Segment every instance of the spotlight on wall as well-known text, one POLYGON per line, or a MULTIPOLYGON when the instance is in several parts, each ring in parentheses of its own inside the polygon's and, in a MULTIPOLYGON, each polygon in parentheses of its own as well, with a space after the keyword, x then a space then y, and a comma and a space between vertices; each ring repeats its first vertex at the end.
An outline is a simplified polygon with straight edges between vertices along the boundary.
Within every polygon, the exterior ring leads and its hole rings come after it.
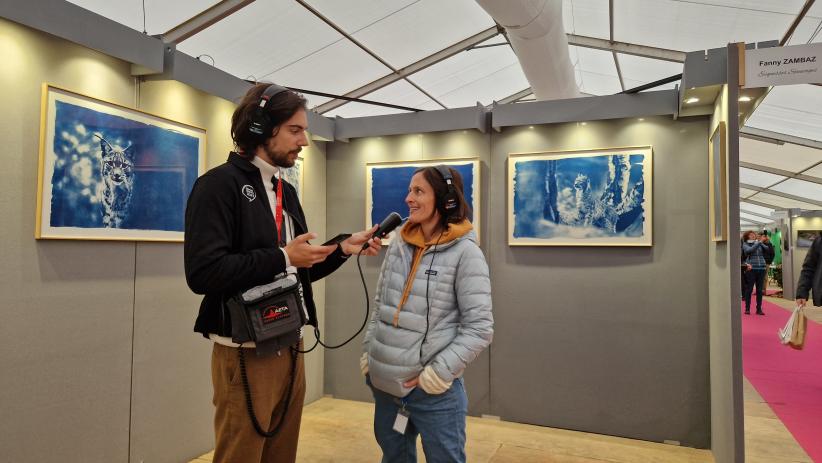
POLYGON ((580 123, 582 126, 586 126, 587 124, 587 122, 582 122, 580 123))
POLYGON ((529 126, 529 129, 533 130, 534 128, 534 126, 529 126))
POLYGON ((738 101, 741 102, 749 102, 753 99, 751 97, 746 95, 743 95, 739 97, 738 101))
POLYGON ((638 121, 642 122, 643 121, 646 119, 642 118, 638 118, 638 121))
POLYGON ((699 98, 695 97, 691 97, 685 100, 686 105, 687 104, 691 104, 696 103, 700 101, 699 98))

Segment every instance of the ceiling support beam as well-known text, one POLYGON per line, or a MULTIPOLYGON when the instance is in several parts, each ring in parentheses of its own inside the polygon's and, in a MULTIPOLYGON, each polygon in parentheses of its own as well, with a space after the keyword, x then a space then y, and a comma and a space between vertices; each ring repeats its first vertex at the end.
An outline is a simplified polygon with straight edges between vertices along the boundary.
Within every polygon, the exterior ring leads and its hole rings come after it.
MULTIPOLYGON (((741 209, 740 208, 740 213, 743 213, 770 220, 773 220, 773 217, 759 213, 754 212, 741 209)), ((748 219, 743 219, 746 220, 748 219)))
MULTIPOLYGON (((395 68, 389 63, 356 39, 345 31, 339 26, 310 5, 304 0, 296 0, 296 2, 305 8, 314 15, 328 25, 352 43, 389 69, 391 69, 392 73, 396 74, 400 71, 395 68)), ((410 84, 444 109, 448 108, 433 96, 413 82, 406 78, 402 77, 410 84)), ((317 109, 320 114, 328 111, 319 111, 319 106, 317 109)), ((345 96, 351 96, 347 94, 345 96)))
POLYGON ((778 191, 760 187, 753 185, 740 183, 740 188, 750 189, 762 193, 769 194, 792 200, 815 205, 822 207, 822 201, 803 197, 781 192, 778 191))
POLYGON ((680 51, 648 46, 609 40, 572 34, 567 34, 569 45, 614 52, 678 63, 684 63, 686 53, 680 51))
MULTIPOLYGON (((784 170, 760 165, 758 164, 740 161, 740 167, 748 168, 749 169, 787 177, 790 179, 796 179, 819 184, 822 184, 822 178, 784 170)), ((815 164, 814 166, 809 167, 809 169, 814 167, 819 164, 815 164)))
POLYGON ((761 141, 770 140, 777 144, 780 144, 777 142, 789 143, 816 149, 822 150, 822 141, 815 140, 797 137, 789 135, 751 127, 744 127, 740 129, 740 136, 743 137, 761 141))
MULTIPOLYGON (((370 93, 407 77, 455 55, 461 52, 474 47, 475 45, 490 39, 498 35, 500 31, 495 27, 491 27, 465 39, 394 72, 347 93, 344 96, 351 98, 359 98, 370 93)), ((344 105, 347 101, 339 99, 335 99, 316 107, 315 110, 321 114, 332 110, 344 105)))
POLYGON ((223 0, 173 28, 161 35, 162 40, 166 43, 177 44, 196 34, 254 2, 254 0, 223 0))
POLYGON ((768 208, 778 210, 787 210, 787 208, 756 200, 749 199, 745 198, 740 198, 740 203, 748 203, 750 204, 768 208))
POLYGON ((782 38, 779 43, 780 46, 784 46, 792 36, 798 26, 807 13, 814 4, 815 0, 806 0, 804 5, 800 12, 794 20, 782 38))

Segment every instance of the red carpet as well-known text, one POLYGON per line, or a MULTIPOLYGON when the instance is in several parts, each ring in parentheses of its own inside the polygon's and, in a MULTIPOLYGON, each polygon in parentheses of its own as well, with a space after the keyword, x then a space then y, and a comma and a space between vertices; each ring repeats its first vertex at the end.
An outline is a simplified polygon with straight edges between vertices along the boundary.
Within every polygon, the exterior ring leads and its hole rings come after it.
POLYGON ((822 327, 809 320, 804 350, 799 351, 780 344, 777 331, 784 326, 790 315, 789 311, 763 300, 764 316, 750 315, 743 315, 743 366, 744 374, 802 447, 815 462, 822 462, 822 395, 822 327))

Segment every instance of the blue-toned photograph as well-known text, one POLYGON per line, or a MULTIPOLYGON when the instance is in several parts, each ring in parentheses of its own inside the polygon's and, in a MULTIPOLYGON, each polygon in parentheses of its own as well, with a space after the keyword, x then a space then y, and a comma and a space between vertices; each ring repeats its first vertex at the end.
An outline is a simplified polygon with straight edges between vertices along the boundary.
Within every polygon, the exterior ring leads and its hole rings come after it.
POLYGON ((381 164, 367 164, 367 186, 366 227, 370 227, 374 224, 378 224, 393 211, 404 217, 408 216, 408 207, 405 202, 408 191, 408 187, 413 174, 418 168, 442 164, 446 165, 458 171, 462 177, 464 188, 463 193, 467 203, 471 206, 473 213, 472 222, 477 230, 479 229, 478 217, 479 213, 479 160, 455 161, 446 161, 416 162, 381 164))
POLYGON ((44 163, 41 172, 44 187, 40 207, 41 228, 48 232, 41 237, 104 239, 175 239, 182 236, 186 200, 201 170, 204 133, 187 133, 174 127, 173 123, 131 110, 115 107, 110 112, 102 103, 88 102, 64 92, 50 91, 49 117, 47 121, 44 163))
POLYGON ((652 192, 650 185, 651 149, 641 149, 622 152, 609 152, 605 154, 547 154, 510 158, 509 165, 509 244, 518 245, 650 245, 651 216, 650 199, 652 192))
POLYGON ((282 169, 283 175, 283 180, 291 184, 295 189, 300 200, 302 202, 303 166, 304 162, 303 158, 297 158, 294 165, 290 168, 282 169))

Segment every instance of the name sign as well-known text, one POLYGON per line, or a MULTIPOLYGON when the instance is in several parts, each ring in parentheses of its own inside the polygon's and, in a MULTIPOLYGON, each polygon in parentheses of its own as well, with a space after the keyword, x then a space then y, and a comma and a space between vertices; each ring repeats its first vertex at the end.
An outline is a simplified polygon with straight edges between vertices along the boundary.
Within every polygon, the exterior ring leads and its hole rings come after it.
POLYGON ((745 50, 745 88, 749 88, 822 82, 822 43, 812 43, 812 44, 745 50))

